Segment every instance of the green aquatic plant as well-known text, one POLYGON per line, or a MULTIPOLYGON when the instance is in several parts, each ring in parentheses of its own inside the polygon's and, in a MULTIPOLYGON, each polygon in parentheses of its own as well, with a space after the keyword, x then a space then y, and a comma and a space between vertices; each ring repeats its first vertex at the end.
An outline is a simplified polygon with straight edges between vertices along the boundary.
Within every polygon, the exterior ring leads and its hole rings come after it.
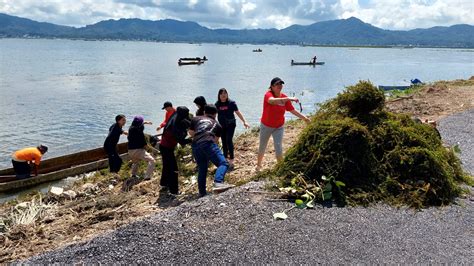
POLYGON ((313 117, 311 122, 300 135, 296 144, 288 150, 283 161, 275 168, 275 174, 282 177, 285 185, 291 185, 297 172, 309 185, 327 182, 323 177, 331 179, 331 189, 327 189, 326 196, 334 200, 342 200, 338 203, 343 205, 347 199, 352 204, 366 204, 376 201, 383 201, 419 207, 448 204, 463 191, 458 184, 468 180, 453 149, 444 147, 440 138, 435 129, 428 125, 416 123, 407 115, 390 113, 384 109, 384 94, 368 81, 362 81, 357 84, 349 87, 335 98, 321 105, 320 109, 313 117), (334 187, 337 182, 345 185, 334 187))

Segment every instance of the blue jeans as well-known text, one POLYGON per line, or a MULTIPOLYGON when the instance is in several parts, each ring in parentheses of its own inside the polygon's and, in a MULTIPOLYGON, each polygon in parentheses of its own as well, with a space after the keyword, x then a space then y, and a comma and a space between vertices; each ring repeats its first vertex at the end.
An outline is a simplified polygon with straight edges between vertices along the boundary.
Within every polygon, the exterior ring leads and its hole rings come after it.
POLYGON ((208 169, 209 161, 211 161, 217 168, 215 175, 214 181, 218 183, 224 182, 224 178, 229 166, 229 165, 222 152, 217 144, 211 141, 199 143, 193 143, 192 146, 193 154, 197 164, 198 168, 198 183, 199 193, 202 197, 207 194, 206 189, 206 181, 208 169))

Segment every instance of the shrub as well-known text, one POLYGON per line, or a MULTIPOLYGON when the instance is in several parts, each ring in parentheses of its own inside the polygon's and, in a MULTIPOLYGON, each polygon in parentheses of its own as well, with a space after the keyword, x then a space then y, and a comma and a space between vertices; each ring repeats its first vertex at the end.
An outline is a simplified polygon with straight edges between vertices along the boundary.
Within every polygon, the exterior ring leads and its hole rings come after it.
POLYGON ((278 164, 275 170, 276 174, 283 177, 287 185, 297 172, 310 182, 319 183, 323 175, 332 177, 345 183, 344 193, 352 203, 366 203, 381 200, 405 204, 416 207, 447 204, 462 192, 458 182, 466 180, 459 161, 453 151, 444 147, 435 129, 427 125, 416 123, 406 115, 394 114, 384 110, 384 94, 368 82, 362 81, 350 87, 334 99, 325 103, 313 118, 309 126, 303 131, 295 145, 289 149, 282 163, 278 164))

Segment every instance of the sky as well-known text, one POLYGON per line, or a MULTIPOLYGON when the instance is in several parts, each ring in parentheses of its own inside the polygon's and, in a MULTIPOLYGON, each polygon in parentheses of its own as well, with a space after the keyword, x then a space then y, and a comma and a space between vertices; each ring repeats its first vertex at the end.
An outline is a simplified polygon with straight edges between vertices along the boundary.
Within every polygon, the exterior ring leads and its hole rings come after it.
POLYGON ((78 27, 93 24, 106 19, 135 18, 156 20, 169 18, 186 21, 193 21, 210 28, 229 28, 233 29, 254 28, 276 28, 281 29, 294 24, 306 25, 321 21, 349 18, 353 16, 380 28, 396 30, 407 30, 417 28, 427 28, 435 26, 448 26, 456 24, 469 24, 474 25, 474 0, 206 0, 55 0, 0 0, 0 13, 23 17, 39 21, 78 27))

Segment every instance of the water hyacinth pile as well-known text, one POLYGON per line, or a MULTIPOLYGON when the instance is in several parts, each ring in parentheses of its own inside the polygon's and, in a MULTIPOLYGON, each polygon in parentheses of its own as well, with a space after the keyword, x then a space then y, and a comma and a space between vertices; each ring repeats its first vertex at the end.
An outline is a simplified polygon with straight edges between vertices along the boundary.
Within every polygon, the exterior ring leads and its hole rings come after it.
POLYGON ((418 123, 406 115, 390 113, 384 109, 385 99, 384 94, 369 82, 361 80, 358 84, 349 87, 335 98, 324 104, 301 135, 297 143, 287 153, 283 162, 276 167, 276 175, 284 177, 286 185, 290 184, 296 173, 304 177, 308 183, 321 183, 321 176, 328 176, 344 183, 343 194, 351 202, 357 204, 366 204, 378 201, 383 201, 419 207, 445 204, 449 203, 462 192, 459 184, 469 179, 464 175, 459 161, 452 149, 444 147, 436 129, 428 125, 418 123))

